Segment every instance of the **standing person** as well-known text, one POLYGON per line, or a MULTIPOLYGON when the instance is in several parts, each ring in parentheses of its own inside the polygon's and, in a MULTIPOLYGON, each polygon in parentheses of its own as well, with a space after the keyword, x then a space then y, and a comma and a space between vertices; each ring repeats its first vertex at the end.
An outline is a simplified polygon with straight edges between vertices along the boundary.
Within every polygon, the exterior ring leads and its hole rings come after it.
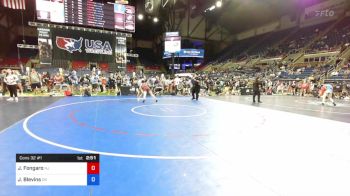
POLYGON ((171 82, 170 78, 166 78, 164 81, 165 91, 167 93, 171 93, 171 82))
POLYGON ((291 85, 292 96, 293 95, 297 94, 296 93, 296 86, 297 86, 294 80, 291 85))
POLYGON ((70 88, 73 91, 71 92, 78 91, 79 81, 79 77, 78 79, 77 73, 74 69, 69 76, 68 76, 70 88))
POLYGON ((29 82, 31 86, 32 91, 34 91, 34 94, 37 94, 38 91, 41 91, 41 77, 39 73, 33 68, 32 69, 32 70, 29 76, 29 82))
POLYGON ((141 87, 142 87, 143 79, 144 78, 139 78, 137 81, 137 87, 138 87, 136 91, 137 100, 139 101, 140 97, 141 99, 143 95, 143 91, 141 87))
POLYGON ((196 99, 198 101, 200 89, 200 84, 198 78, 193 78, 191 81, 192 86, 191 90, 192 96, 192 100, 196 99))
POLYGON ((309 83, 305 80, 304 80, 301 86, 301 91, 300 96, 304 96, 308 93, 309 87, 309 83))
POLYGON ((13 101, 18 102, 17 89, 17 85, 18 77, 10 68, 9 70, 8 68, 7 73, 4 79, 4 80, 7 85, 7 87, 10 93, 10 98, 6 100, 8 101, 13 101))
POLYGON ((284 83, 282 82, 280 82, 278 86, 277 85, 276 94, 279 94, 280 90, 281 91, 283 96, 284 92, 284 83))
POLYGON ((23 94, 23 88, 21 79, 21 75, 19 71, 15 70, 11 71, 16 75, 18 80, 17 81, 17 87, 18 87, 20 91, 19 90, 20 94, 24 95, 23 94))
POLYGON ((174 85, 175 95, 177 95, 178 91, 178 87, 181 81, 182 80, 178 77, 180 76, 176 76, 174 80, 174 85))
POLYGON ((49 72, 44 72, 42 77, 42 81, 43 83, 47 88, 47 92, 50 93, 52 88, 53 88, 53 81, 50 76, 49 72))
POLYGON ((257 77, 253 84, 253 103, 257 102, 255 101, 255 97, 258 96, 258 103, 262 103, 260 100, 260 88, 262 87, 262 83, 259 81, 259 77, 257 77))
POLYGON ((54 81, 54 86, 55 90, 56 90, 60 93, 61 93, 62 87, 63 82, 64 84, 64 79, 63 75, 59 72, 57 72, 53 79, 54 81))
POLYGON ((80 84, 81 88, 80 89, 80 93, 84 96, 91 96, 90 80, 90 79, 88 74, 86 74, 80 78, 80 84))
POLYGON ((142 91, 143 95, 143 103, 145 103, 146 97, 148 92, 153 98, 154 100, 155 98, 155 102, 158 102, 157 98, 155 96, 147 83, 146 80, 143 80, 141 86, 142 91))
POLYGON ((119 95, 121 95, 121 91, 122 81, 122 77, 120 72, 118 72, 116 76, 117 89, 116 90, 116 94, 117 96, 119 92, 119 95))
POLYGON ((333 86, 330 84, 324 84, 321 89, 322 103, 323 107, 325 105, 325 101, 327 97, 328 97, 331 102, 332 102, 335 107, 336 105, 336 104, 332 98, 333 94, 333 86))
POLYGON ((131 86, 135 91, 136 95, 138 95, 139 94, 138 89, 139 89, 138 82, 135 72, 133 72, 131 79, 130 77, 130 82, 131 86))
POLYGON ((97 95, 97 90, 99 82, 99 78, 97 74, 93 72, 91 78, 90 83, 91 81, 92 87, 92 93, 96 93, 97 95))
POLYGON ((5 69, 3 69, 0 74, 0 79, 2 87, 2 96, 6 96, 5 95, 7 91, 7 86, 4 80, 7 74, 7 70, 5 69))
POLYGON ((110 75, 108 79, 107 86, 108 84, 108 93, 110 94, 112 90, 115 95, 116 87, 116 80, 113 73, 110 73, 110 75))
POLYGON ((106 92, 107 78, 103 75, 105 74, 101 74, 100 81, 99 79, 100 83, 100 88, 102 94, 105 90, 106 92))

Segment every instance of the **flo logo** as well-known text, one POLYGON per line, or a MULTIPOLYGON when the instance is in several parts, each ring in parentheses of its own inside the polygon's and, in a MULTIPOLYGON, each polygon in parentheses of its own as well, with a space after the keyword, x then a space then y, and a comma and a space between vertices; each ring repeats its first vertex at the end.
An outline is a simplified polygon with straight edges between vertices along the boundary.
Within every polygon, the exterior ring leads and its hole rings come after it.
POLYGON ((65 50, 71 53, 75 52, 76 51, 82 52, 81 50, 83 39, 81 36, 79 40, 78 40, 71 38, 61 37, 57 36, 56 39, 56 43, 57 47, 63 50, 65 50))
POLYGON ((315 15, 318 17, 333 17, 335 14, 334 10, 327 9, 325 10, 319 10, 315 11, 315 15))

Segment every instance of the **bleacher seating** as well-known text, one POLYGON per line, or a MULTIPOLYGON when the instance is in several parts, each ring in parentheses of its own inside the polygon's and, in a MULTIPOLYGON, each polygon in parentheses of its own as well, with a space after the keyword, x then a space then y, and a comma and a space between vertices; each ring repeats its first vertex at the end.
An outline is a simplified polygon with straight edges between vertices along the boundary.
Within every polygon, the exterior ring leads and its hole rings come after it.
POLYGON ((237 41, 235 41, 228 47, 223 50, 217 58, 218 63, 219 62, 223 62, 229 60, 229 59, 244 60, 244 58, 246 58, 248 54, 243 51, 245 51, 254 45, 259 40, 264 39, 267 35, 265 34, 263 35, 261 35, 250 38, 245 39, 237 41))
POLYGON ((346 17, 348 18, 344 18, 341 22, 337 24, 335 28, 329 32, 324 36, 323 36, 318 40, 315 43, 314 42, 310 48, 313 51, 325 51, 323 50, 331 51, 341 47, 342 45, 346 43, 350 43, 350 17, 346 17))
MULTIPOLYGON (((327 77, 337 63, 330 59, 320 62, 316 61, 308 62, 304 65, 300 67, 295 67, 291 69, 289 66, 294 66, 295 62, 301 63, 299 59, 303 60, 301 51, 305 52, 305 54, 321 52, 325 50, 332 51, 347 51, 347 49, 350 45, 350 17, 349 16, 338 21, 331 21, 324 23, 301 28, 294 28, 273 32, 247 39, 234 42, 230 46, 223 50, 217 58, 211 60, 209 66, 202 69, 203 70, 224 70, 228 68, 226 64, 237 64, 238 62, 242 62, 241 66, 243 67, 257 64, 263 58, 268 59, 266 58, 283 57, 278 60, 274 60, 274 66, 281 64, 287 66, 289 70, 280 71, 278 78, 285 79, 305 79, 311 76, 323 77, 327 77), (286 55, 300 53, 294 57, 290 56, 294 61, 285 60, 286 55), (257 61, 251 59, 259 57, 257 61)), ((338 74, 331 77, 333 79, 343 79, 350 78, 350 72, 348 66, 344 70, 340 70, 338 74)), ((278 71, 278 68, 273 71, 278 71)))
POLYGON ((274 57, 280 57, 288 54, 297 52, 315 38, 320 35, 320 33, 327 29, 334 21, 330 22, 324 23, 312 26, 301 28, 297 31, 295 28, 278 31, 260 35, 242 40, 235 41, 229 46, 220 52, 219 51, 219 55, 209 61, 210 62, 216 62, 220 63, 225 62, 232 59, 235 61, 240 61, 244 60, 249 59, 253 56, 274 57), (288 36, 287 39, 281 43, 277 47, 273 47, 277 44, 282 40, 288 36), (290 35, 289 36, 290 31, 295 33, 290 35))
POLYGON ((347 66, 342 68, 338 71, 337 70, 337 74, 333 75, 333 73, 331 73, 331 77, 328 79, 350 79, 350 70, 347 66))
POLYGON ((282 52, 286 54, 291 53, 295 53, 300 49, 306 46, 311 41, 316 37, 324 30, 331 25, 334 21, 324 23, 313 26, 303 27, 305 28, 300 28, 297 32, 292 35, 286 40, 281 44, 278 47, 282 52))
POLYGON ((248 52, 249 55, 255 55, 273 57, 278 56, 282 54, 282 53, 283 52, 278 49, 272 47, 276 44, 286 36, 291 31, 293 31, 291 29, 287 29, 285 30, 280 31, 269 33, 269 34, 266 39, 262 40, 258 45, 249 51, 248 52))

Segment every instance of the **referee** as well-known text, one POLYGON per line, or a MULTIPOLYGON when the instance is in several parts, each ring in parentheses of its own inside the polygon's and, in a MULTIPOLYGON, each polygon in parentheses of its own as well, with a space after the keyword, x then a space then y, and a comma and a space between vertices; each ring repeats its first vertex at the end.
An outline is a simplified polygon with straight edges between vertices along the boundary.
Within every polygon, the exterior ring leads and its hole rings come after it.
POLYGON ((255 97, 258 96, 258 103, 262 103, 260 100, 260 88, 262 87, 262 83, 263 82, 259 81, 259 77, 257 77, 253 84, 253 103, 257 102, 255 101, 255 97))
POLYGON ((200 85, 199 80, 198 78, 194 78, 191 80, 192 86, 191 92, 192 94, 192 100, 196 100, 195 99, 198 101, 200 89, 200 85))

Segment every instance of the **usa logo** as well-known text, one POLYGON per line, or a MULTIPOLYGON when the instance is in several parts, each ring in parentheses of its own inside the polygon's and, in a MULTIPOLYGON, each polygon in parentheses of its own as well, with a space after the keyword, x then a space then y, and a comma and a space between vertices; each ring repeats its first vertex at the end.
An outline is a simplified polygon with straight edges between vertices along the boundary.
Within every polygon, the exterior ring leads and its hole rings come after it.
POLYGON ((82 47, 83 39, 81 36, 79 40, 78 40, 71 38, 61 37, 57 36, 56 39, 56 43, 57 47, 63 50, 65 50, 71 53, 76 52, 74 51, 82 52, 81 47, 82 47))

